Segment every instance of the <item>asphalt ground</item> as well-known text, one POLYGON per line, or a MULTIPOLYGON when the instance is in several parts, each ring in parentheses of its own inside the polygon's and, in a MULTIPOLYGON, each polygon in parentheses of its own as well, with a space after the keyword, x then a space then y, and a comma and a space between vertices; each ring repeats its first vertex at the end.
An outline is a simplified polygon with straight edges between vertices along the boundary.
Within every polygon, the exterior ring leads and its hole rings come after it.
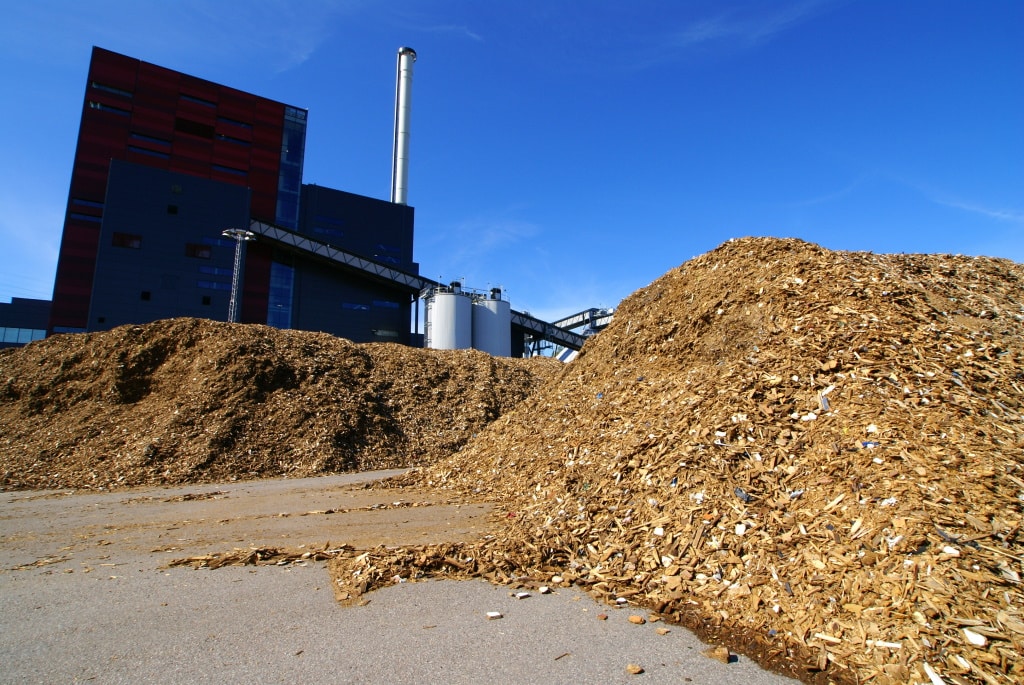
POLYGON ((214 570, 166 566, 172 558, 275 542, 292 547, 322 545, 328 527, 333 542, 370 546, 377 541, 400 544, 462 539, 477 534, 487 512, 478 507, 437 503, 396 509, 384 507, 388 493, 352 490, 349 485, 381 474, 78 494, 62 492, 0 492, 0 683, 510 683, 697 683, 715 685, 790 683, 795 681, 765 671, 741 655, 726 665, 703 654, 708 647, 683 628, 656 622, 634 625, 629 616, 649 614, 636 607, 611 608, 572 588, 516 600, 509 588, 480 581, 434 581, 398 584, 367 595, 363 606, 343 607, 335 602, 324 562, 304 562, 284 566, 224 567, 214 570), (627 673, 630 663, 645 669, 641 675, 627 673), (502 619, 488 619, 487 612, 500 612, 502 619))

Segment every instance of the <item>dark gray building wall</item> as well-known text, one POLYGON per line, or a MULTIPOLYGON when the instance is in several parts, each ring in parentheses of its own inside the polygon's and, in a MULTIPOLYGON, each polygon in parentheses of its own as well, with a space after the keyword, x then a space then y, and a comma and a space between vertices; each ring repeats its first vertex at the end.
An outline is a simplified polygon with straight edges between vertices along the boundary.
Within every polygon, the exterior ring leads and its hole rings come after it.
POLYGON ((311 238, 410 273, 418 274, 418 266, 413 261, 414 208, 316 185, 303 185, 302 193, 299 231, 311 238))
MULTIPOLYGON (((397 342, 410 345, 411 293, 400 291, 307 258, 293 255, 291 264, 295 267, 292 324, 294 328, 323 331, 358 342, 397 342)), ((302 189, 299 232, 313 239, 410 273, 418 274, 418 265, 413 261, 414 209, 410 207, 315 185, 304 185, 302 189)))
POLYGON ((19 347, 32 341, 44 338, 49 319, 51 304, 51 300, 44 300, 13 297, 9 303, 0 302, 0 347, 19 347))
POLYGON ((376 284, 315 260, 292 255, 287 261, 294 269, 294 290, 291 327, 299 329, 322 331, 357 342, 391 342, 410 344, 411 294, 376 284))
POLYGON ((115 159, 111 164, 89 313, 88 331, 106 330, 122 324, 143 323, 165 318, 185 316, 226 320, 230 296, 235 242, 220 235, 225 228, 247 228, 249 224, 249 189, 240 186, 157 169, 115 159))

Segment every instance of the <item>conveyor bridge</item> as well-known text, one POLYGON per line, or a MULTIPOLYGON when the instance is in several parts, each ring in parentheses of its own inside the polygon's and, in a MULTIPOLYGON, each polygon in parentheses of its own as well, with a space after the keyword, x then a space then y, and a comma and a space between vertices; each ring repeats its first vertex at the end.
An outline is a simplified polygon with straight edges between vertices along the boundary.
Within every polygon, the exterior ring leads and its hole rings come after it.
MULTIPOLYGON (((346 270, 365 278, 384 283, 396 289, 418 296, 421 292, 438 287, 440 283, 417 275, 408 273, 316 240, 273 224, 254 220, 250 223, 250 230, 268 242, 286 250, 317 259, 346 270)), ((576 350, 581 350, 585 337, 553 324, 540 320, 525 313, 512 310, 511 315, 512 328, 536 339, 543 339, 556 345, 576 350)))

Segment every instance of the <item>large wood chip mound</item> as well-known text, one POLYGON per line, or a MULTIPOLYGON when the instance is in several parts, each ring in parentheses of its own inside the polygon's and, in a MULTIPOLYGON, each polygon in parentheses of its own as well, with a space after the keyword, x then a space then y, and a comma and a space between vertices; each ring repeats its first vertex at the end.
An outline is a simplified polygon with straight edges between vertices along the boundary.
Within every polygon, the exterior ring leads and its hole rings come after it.
POLYGON ((473 435, 529 394, 540 381, 562 369, 558 361, 497 358, 471 350, 451 351, 421 350, 393 344, 357 344, 325 334, 189 319, 172 319, 99 333, 55 336, 19 349, 0 350, 0 488, 106 488, 131 485, 192 483, 287 475, 297 477, 344 471, 405 467, 430 463, 460 448, 473 435))
POLYGON ((331 561, 337 592, 343 598, 404 578, 443 574, 484 576, 502 582, 573 583, 611 601, 625 597, 807 681, 849 683, 1024 683, 1024 547, 1021 532, 1024 478, 1024 266, 1006 260, 939 255, 886 255, 831 251, 795 239, 736 239, 677 268, 622 302, 610 327, 588 342, 576 361, 453 456, 387 485, 427 484, 494 501, 500 508, 489 537, 477 544, 401 550, 380 549, 331 561))

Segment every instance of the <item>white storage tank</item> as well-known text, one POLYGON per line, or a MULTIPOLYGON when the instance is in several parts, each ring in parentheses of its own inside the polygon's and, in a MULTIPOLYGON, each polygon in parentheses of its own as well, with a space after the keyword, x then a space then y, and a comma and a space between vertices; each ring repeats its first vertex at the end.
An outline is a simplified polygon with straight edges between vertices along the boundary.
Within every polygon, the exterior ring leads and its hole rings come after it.
POLYGON ((433 349, 467 349, 472 347, 472 298, 461 291, 461 287, 455 287, 454 283, 450 291, 437 291, 427 300, 426 313, 427 324, 426 337, 426 347, 433 349))
POLYGON ((472 347, 495 356, 511 357, 511 315, 509 302, 501 299, 501 289, 495 288, 490 291, 489 297, 475 300, 472 309, 472 347))

